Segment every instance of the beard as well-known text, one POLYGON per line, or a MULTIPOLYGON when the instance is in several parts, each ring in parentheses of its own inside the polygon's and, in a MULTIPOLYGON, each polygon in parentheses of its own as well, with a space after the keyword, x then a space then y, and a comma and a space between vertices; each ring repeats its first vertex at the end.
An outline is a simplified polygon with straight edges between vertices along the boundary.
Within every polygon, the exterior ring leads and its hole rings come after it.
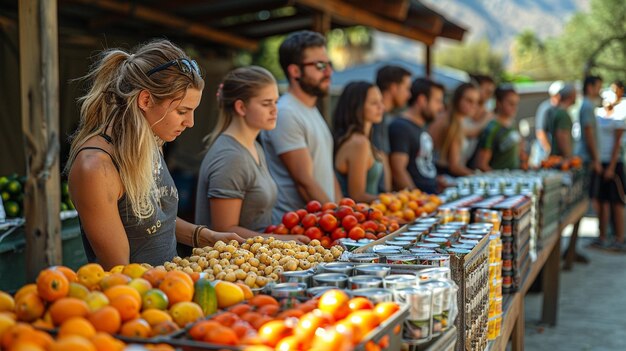
POLYGON ((302 90, 309 95, 317 97, 322 98, 328 95, 329 86, 322 88, 321 85, 324 81, 329 80, 329 78, 324 77, 316 82, 309 78, 304 76, 299 80, 299 84, 302 90))
POLYGON ((428 123, 431 122, 435 119, 435 115, 431 109, 427 108, 421 111, 422 118, 428 123))

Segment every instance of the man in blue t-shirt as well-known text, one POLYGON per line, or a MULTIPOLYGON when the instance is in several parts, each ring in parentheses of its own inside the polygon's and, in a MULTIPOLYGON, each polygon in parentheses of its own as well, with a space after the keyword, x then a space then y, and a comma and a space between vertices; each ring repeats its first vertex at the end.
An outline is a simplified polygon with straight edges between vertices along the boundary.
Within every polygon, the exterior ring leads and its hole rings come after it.
POLYGON ((437 193, 437 173, 433 157, 434 144, 431 137, 426 128, 427 123, 431 122, 443 109, 444 86, 427 79, 418 77, 411 86, 411 96, 408 102, 408 108, 401 117, 395 119, 389 126, 390 156, 390 166, 395 190, 417 188, 428 193, 437 193))

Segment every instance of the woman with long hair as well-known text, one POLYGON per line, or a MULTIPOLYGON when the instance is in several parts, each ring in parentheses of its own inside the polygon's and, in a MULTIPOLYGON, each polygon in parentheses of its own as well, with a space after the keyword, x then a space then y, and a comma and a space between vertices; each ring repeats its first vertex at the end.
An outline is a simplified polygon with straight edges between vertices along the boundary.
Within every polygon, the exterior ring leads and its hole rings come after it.
MULTIPOLYGON (((338 101, 333 117, 335 146, 335 159, 334 163, 336 174, 344 195, 350 197, 358 202, 371 202, 377 198, 379 180, 383 175, 388 176, 390 172, 383 154, 373 146, 370 140, 372 126, 382 121, 384 110, 381 93, 377 86, 364 81, 351 82, 346 86, 338 101)), ((390 180, 385 179, 385 185, 387 192, 390 187, 390 180)))
MULTIPOLYGON (((201 166, 198 182, 196 202, 196 222, 205 224, 216 230, 232 231, 245 238, 256 236, 271 224, 273 208, 277 199, 277 187, 268 169, 263 149, 256 139, 261 130, 272 130, 276 127, 278 91, 276 81, 270 72, 258 65, 236 69, 227 74, 217 93, 219 113, 216 129, 208 138, 208 149, 201 166)), ((280 235, 279 239, 286 240, 294 239, 303 242, 309 242, 308 237, 301 235, 280 235)))
POLYGON ((520 168, 521 152, 523 151, 522 140, 514 125, 516 113, 520 98, 516 91, 511 87, 498 87, 495 92, 496 103, 495 112, 495 118, 490 121, 481 134, 477 148, 476 163, 477 168, 483 171, 489 171, 495 169, 516 169, 520 168))
POLYGON ((479 91, 477 87, 470 83, 463 83, 455 89, 451 102, 451 108, 445 119, 441 118, 431 126, 431 133, 433 137, 438 154, 437 166, 441 171, 437 173, 447 173, 453 176, 464 176, 472 174, 474 172, 466 166, 468 160, 464 159, 462 151, 466 142, 463 127, 462 121, 469 116, 474 114, 479 103, 479 91))
POLYGON ((89 90, 80 100, 80 124, 72 139, 70 154, 66 169, 69 175, 70 196, 78 211, 85 250, 89 261, 100 263, 105 269, 134 262, 160 265, 176 256, 176 241, 195 247, 209 245, 218 241, 243 240, 234 233, 220 233, 187 222, 177 217, 178 192, 162 155, 162 144, 175 140, 185 129, 193 127, 194 111, 200 103, 204 83, 198 65, 177 46, 166 40, 156 40, 139 47, 131 53, 118 49, 105 50, 85 78, 90 82, 89 90))

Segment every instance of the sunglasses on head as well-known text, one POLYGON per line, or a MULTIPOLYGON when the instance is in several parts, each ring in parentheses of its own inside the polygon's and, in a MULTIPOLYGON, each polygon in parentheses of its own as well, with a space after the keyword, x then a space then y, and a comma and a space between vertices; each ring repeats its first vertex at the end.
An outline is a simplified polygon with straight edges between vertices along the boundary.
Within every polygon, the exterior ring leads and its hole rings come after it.
POLYGON ((332 70, 333 66, 331 61, 314 61, 312 62, 306 62, 301 64, 301 66, 313 66, 320 71, 323 71, 326 70, 329 66, 332 70))
POLYGON ((198 65, 196 61, 184 58, 181 58, 167 62, 152 69, 147 72, 146 75, 149 76, 153 74, 167 69, 172 66, 176 66, 182 73, 189 74, 195 71, 200 77, 200 70, 198 65))

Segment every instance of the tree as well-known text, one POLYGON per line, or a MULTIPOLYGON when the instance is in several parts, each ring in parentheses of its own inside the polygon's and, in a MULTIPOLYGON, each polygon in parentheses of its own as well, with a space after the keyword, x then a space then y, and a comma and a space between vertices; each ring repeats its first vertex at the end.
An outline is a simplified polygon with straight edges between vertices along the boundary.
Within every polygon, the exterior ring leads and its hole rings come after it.
POLYGON ((534 31, 527 29, 517 35, 511 47, 511 66, 510 70, 513 75, 524 75, 536 80, 548 80, 553 78, 547 63, 545 52, 545 45, 537 36, 534 31))
POLYGON ((479 41, 440 50, 435 52, 434 59, 436 65, 446 66, 473 73, 487 74, 496 77, 501 77, 503 72, 503 58, 502 54, 494 51, 487 40, 484 39, 479 41))

